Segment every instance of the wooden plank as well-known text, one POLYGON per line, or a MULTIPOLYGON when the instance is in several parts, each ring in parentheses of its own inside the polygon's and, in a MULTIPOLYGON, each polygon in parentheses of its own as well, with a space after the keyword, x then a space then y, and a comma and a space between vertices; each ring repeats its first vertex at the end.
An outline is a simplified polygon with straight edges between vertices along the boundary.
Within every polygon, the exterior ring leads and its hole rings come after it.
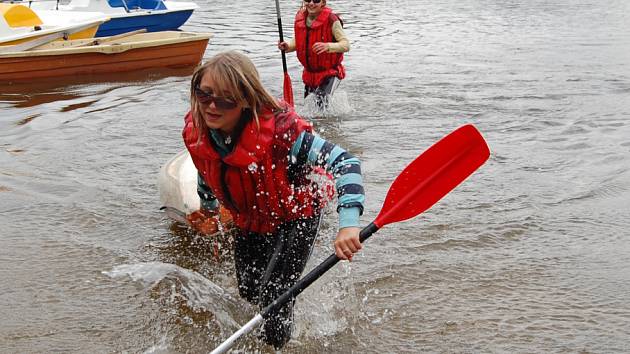
POLYGON ((138 30, 132 31, 112 36, 95 38, 91 41, 80 43, 72 43, 66 47, 75 47, 92 46, 99 45, 120 39, 130 36, 138 34, 147 32, 147 29, 140 29, 138 30))
POLYGON ((65 31, 53 33, 32 39, 28 41, 17 44, 12 45, 0 46, 0 54, 24 51, 43 45, 61 38, 68 37, 69 33, 65 31))

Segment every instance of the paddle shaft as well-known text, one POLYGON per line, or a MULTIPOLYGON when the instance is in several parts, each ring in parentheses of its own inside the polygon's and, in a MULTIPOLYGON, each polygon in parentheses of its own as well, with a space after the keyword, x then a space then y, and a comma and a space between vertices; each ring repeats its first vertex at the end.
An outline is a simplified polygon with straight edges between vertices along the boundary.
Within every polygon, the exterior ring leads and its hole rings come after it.
MULTIPOLYGON (((280 13, 279 0, 276 0, 275 3, 276 4, 277 20, 278 29, 280 42, 284 42, 283 33, 283 29, 281 17, 280 13)), ((288 72, 286 61, 286 56, 284 50, 281 51, 282 58, 283 72, 286 73, 288 72)))
POLYGON ((67 46, 69 47, 95 46, 105 43, 118 40, 124 38, 138 34, 144 33, 148 32, 146 28, 136 30, 111 36, 95 38, 94 40, 84 43, 78 43, 67 46))
MULTIPOLYGON (((297 297, 302 291, 308 287, 341 260, 334 253, 328 257, 328 258, 302 278, 284 293, 261 311, 261 315, 264 317, 271 312, 280 308, 291 299, 297 297)), ((360 242, 362 243, 379 229, 374 223, 371 223, 363 228, 359 234, 360 242)))

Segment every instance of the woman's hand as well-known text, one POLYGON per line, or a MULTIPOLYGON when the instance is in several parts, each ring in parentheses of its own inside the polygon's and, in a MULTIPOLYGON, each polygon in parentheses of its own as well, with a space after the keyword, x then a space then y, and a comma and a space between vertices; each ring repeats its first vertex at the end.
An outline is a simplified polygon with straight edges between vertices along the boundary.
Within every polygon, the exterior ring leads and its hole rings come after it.
POLYGON ((354 254, 359 251, 363 247, 359 239, 360 228, 356 227, 347 227, 340 229, 334 242, 335 253, 339 259, 343 260, 347 260, 351 261, 354 254))
POLYGON ((218 230, 218 221, 217 212, 204 209, 201 209, 187 215, 186 218, 190 226, 196 231, 200 233, 208 235, 216 233, 218 230))
POLYGON ((278 49, 279 49, 286 52, 288 50, 289 46, 290 45, 286 42, 284 41, 280 42, 279 40, 278 45, 278 49))
POLYGON ((320 42, 316 42, 318 43, 313 44, 313 50, 317 55, 322 54, 328 52, 329 45, 327 44, 329 43, 320 42))

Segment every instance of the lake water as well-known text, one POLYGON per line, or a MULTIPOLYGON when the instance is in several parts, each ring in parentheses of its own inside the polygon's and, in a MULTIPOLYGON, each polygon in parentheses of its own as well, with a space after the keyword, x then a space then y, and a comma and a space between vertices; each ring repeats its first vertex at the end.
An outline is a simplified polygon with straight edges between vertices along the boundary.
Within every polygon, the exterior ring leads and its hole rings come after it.
MULTIPOLYGON (((630 353, 630 41, 630 2, 620 0, 438 1, 330 1, 329 5, 343 17, 352 48, 345 59, 348 74, 339 89, 352 108, 343 114, 312 119, 319 133, 362 159, 367 199, 364 225, 376 216, 391 182, 406 164, 441 137, 465 123, 476 124, 493 152, 484 166, 427 212, 409 221, 388 225, 371 238, 352 263, 340 264, 297 298, 295 335, 283 353, 630 353)), ((238 295, 227 244, 201 239, 174 224, 161 212, 156 181, 160 166, 183 148, 180 132, 187 107, 188 70, 113 76, 76 84, 50 83, 0 87, 0 301, 0 353, 207 353, 257 313, 238 295)), ((183 29, 214 33, 204 57, 229 49, 245 50, 257 64, 266 85, 279 97, 282 93, 282 67, 277 42, 275 2, 240 0, 226 2, 199 0, 200 8, 183 29)), ((327 214, 309 269, 329 255, 336 225, 336 214, 327 214)), ((299 65, 294 54, 287 55, 298 110, 304 105, 299 65)), ((286 37, 290 37, 298 1, 281 1, 286 37)), ((251 335, 238 342, 236 352, 273 352, 251 335)))

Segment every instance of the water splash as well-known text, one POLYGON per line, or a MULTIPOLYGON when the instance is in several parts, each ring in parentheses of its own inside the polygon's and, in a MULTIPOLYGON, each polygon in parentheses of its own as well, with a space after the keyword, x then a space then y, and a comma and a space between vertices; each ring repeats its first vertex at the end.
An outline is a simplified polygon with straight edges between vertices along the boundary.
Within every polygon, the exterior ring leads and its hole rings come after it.
POLYGON ((158 262, 145 262, 147 263, 125 264, 116 266, 110 271, 101 272, 112 278, 120 278, 128 276, 133 280, 140 282, 146 287, 152 289, 169 289, 173 293, 168 295, 172 298, 184 299, 187 307, 193 311, 200 312, 208 311, 213 314, 214 318, 221 330, 234 330, 241 327, 233 317, 242 313, 242 305, 223 289, 208 279, 197 273, 173 264, 158 262))
POLYGON ((143 351, 143 353, 141 354, 166 354, 170 353, 166 336, 163 336, 160 340, 158 344, 153 345, 147 349, 143 351))
POLYGON ((347 92, 338 89, 332 96, 327 96, 325 100, 327 104, 320 105, 316 96, 313 94, 308 95, 304 100, 302 107, 298 110, 298 114, 306 118, 323 117, 340 117, 348 114, 352 112, 353 108, 349 102, 347 92))
MULTIPOLYGON (((347 262, 340 262, 309 287, 296 299, 295 312, 295 323, 293 339, 304 342, 318 341, 319 350, 323 350, 332 343, 339 334, 348 332, 355 322, 355 318, 360 312, 360 300, 356 296, 356 291, 352 277, 352 265, 347 262)), ((330 245, 335 237, 336 225, 329 224, 328 220, 324 220, 312 254, 308 262, 303 276, 318 265, 331 254, 330 245)), ((326 212, 334 214, 334 209, 329 205, 326 212)))

